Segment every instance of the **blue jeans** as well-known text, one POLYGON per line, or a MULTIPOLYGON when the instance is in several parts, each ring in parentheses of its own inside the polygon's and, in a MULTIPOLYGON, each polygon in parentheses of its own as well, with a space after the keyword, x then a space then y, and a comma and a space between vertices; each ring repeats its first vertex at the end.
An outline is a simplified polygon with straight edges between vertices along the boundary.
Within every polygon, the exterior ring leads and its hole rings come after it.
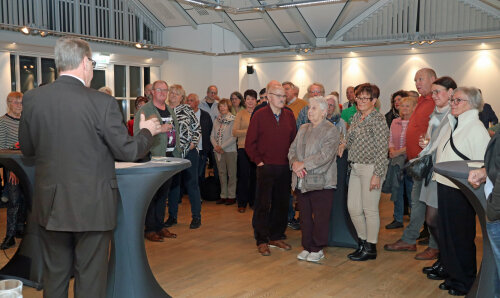
POLYGON ((172 184, 168 198, 168 212, 170 217, 177 218, 180 193, 180 183, 182 179, 190 200, 191 208, 192 218, 196 218, 201 219, 201 199, 198 181, 198 166, 199 158, 197 149, 196 148, 189 151, 185 158, 191 162, 191 166, 180 173, 176 174, 172 179, 172 184))
POLYGON ((293 219, 295 218, 295 209, 293 203, 293 196, 294 195, 290 194, 289 203, 288 216, 288 220, 289 222, 293 219))
POLYGON ((496 282, 495 283, 496 287, 495 292, 495 297, 500 297, 500 273, 499 275, 500 269, 500 221, 496 221, 492 222, 487 222, 486 228, 492 248, 497 269, 495 278, 496 282))
MULTIPOLYGON (((393 187, 393 191, 396 190, 396 197, 394 201, 394 214, 393 216, 395 220, 402 223, 403 222, 404 208, 404 194, 406 189, 407 197, 409 201, 409 205, 411 206, 411 195, 413 184, 412 178, 408 174, 404 174, 402 179, 397 187, 393 187)), ((391 195, 395 195, 394 191, 391 195)))
POLYGON ((21 188, 20 184, 14 185, 9 182, 10 171, 7 170, 5 177, 5 191, 9 200, 7 203, 7 227, 6 236, 15 236, 17 230, 21 232, 24 230, 24 224, 27 215, 24 197, 21 188))

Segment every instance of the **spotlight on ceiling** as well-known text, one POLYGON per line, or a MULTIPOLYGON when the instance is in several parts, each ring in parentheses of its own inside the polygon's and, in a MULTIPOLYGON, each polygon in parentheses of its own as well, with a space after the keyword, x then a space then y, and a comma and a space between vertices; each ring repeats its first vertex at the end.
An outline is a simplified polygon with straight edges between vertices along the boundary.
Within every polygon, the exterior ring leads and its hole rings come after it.
POLYGON ((41 37, 46 37, 48 34, 48 32, 46 31, 41 30, 39 33, 41 37))
POLYGON ((430 45, 434 43, 436 41, 434 40, 430 40, 426 42, 430 45))
POLYGON ((417 41, 414 41, 410 42, 410 45, 414 45, 418 42, 417 41))
POLYGON ((142 49, 143 47, 144 46, 140 43, 135 43, 135 47, 139 49, 142 49))
POLYGON ((20 29, 20 30, 23 34, 28 35, 30 34, 30 31, 29 27, 25 26, 20 29))
POLYGON ((418 44, 420 45, 422 45, 427 42, 423 40, 424 41, 419 41, 418 44))

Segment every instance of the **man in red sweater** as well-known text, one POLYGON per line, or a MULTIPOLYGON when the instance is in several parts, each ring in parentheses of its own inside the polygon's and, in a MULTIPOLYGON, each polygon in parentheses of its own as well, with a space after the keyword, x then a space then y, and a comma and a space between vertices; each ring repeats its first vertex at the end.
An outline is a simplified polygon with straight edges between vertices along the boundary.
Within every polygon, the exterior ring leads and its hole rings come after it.
POLYGON ((296 135, 296 124, 293 113, 288 109, 284 108, 286 95, 282 85, 272 80, 267 87, 267 95, 269 104, 255 112, 250 122, 247 132, 245 144, 246 151, 250 158, 257 166, 257 192, 252 223, 254 230, 254 234, 259 253, 264 256, 270 255, 270 246, 288 250, 292 249, 290 245, 281 240, 287 227, 287 216, 289 205, 289 198, 291 183, 291 173, 287 156, 289 148, 296 135))
MULTIPOLYGON (((429 118, 434 109, 435 104, 432 98, 432 92, 431 90, 432 84, 437 78, 435 71, 429 68, 422 68, 415 75, 415 84, 420 96, 416 107, 413 113, 410 117, 406 133, 406 152, 408 160, 416 158, 422 149, 418 144, 420 136, 426 134, 429 122, 429 118)), ((426 204, 419 200, 422 185, 422 181, 415 180, 412 188, 411 197, 411 211, 410 222, 404 231, 401 239, 394 243, 385 245, 384 248, 389 251, 416 251, 416 241, 420 234, 420 230, 425 220, 426 208, 426 204)), ((415 256, 416 259, 423 260, 428 260, 437 258, 439 251, 435 239, 431 236, 429 242, 429 247, 425 250, 415 256)))

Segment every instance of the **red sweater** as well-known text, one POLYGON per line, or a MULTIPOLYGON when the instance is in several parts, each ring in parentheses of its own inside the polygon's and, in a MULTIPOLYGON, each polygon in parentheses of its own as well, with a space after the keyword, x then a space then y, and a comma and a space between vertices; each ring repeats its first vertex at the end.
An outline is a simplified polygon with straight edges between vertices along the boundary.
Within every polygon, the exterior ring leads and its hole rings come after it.
POLYGON ((282 165, 288 165, 288 154, 289 148, 295 137, 296 133, 296 122, 292 111, 288 109, 282 109, 278 124, 269 104, 267 106, 258 110, 251 119, 247 132, 245 143, 245 149, 251 160, 258 165, 261 161, 265 164, 282 165))
POLYGON ((431 94, 424 96, 420 96, 416 107, 409 120, 408 126, 406 132, 406 150, 408 161, 418 156, 422 149, 418 144, 420 135, 425 134, 427 130, 430 118, 430 114, 434 111, 435 104, 432 98, 431 94))

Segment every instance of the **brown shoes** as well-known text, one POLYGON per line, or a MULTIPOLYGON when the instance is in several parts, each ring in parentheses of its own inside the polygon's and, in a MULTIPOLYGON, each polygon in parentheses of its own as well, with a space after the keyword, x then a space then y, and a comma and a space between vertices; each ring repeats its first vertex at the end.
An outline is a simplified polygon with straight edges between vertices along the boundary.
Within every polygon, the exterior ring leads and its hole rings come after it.
POLYGON ((273 240, 275 241, 270 241, 269 244, 270 247, 275 247, 280 248, 286 250, 291 250, 291 246, 283 241, 284 240, 273 240))
POLYGON ((153 242, 163 242, 163 237, 157 233, 153 231, 151 232, 149 232, 145 233, 145 238, 153 242))
POLYGON ((266 243, 263 243, 258 245, 258 252, 263 256, 269 256, 271 253, 269 247, 270 246, 266 243))
POLYGON ((439 250, 433 248, 427 247, 424 251, 415 255, 415 259, 420 260, 430 260, 437 259, 439 254, 439 250))
POLYGON ((409 244, 400 239, 399 240, 392 244, 388 244, 384 245, 384 249, 388 251, 416 251, 416 244, 409 244))
POLYGON ((167 228, 163 228, 162 230, 158 232, 159 235, 165 238, 177 238, 177 234, 173 233, 170 232, 167 228))
POLYGON ((240 213, 244 213, 246 210, 246 208, 244 207, 238 207, 238 212, 240 213))
POLYGON ((234 199, 229 198, 227 199, 226 200, 224 204, 227 205, 232 205, 236 203, 236 199, 232 198, 234 199))

